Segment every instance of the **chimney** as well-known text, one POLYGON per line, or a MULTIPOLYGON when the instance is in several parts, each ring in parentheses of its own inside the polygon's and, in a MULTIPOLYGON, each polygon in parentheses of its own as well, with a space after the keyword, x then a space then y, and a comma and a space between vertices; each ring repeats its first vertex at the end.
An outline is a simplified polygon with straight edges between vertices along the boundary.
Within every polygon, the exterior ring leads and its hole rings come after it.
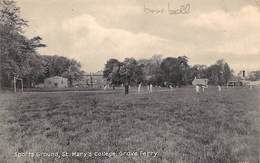
POLYGON ((243 70, 242 73, 242 77, 245 78, 245 70, 243 70))

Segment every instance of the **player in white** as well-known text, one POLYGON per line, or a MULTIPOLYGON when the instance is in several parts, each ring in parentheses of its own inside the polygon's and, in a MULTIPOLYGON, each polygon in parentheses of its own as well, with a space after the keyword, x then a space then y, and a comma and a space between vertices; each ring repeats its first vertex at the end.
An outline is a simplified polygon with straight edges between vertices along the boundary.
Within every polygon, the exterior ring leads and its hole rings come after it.
POLYGON ((138 93, 139 95, 141 91, 141 87, 142 83, 139 83, 138 88, 138 93))
POLYGON ((150 85, 150 93, 152 93, 153 89, 153 85, 151 83, 150 85))
POLYGON ((195 89, 197 94, 199 94, 200 90, 200 88, 197 84, 195 87, 195 89))

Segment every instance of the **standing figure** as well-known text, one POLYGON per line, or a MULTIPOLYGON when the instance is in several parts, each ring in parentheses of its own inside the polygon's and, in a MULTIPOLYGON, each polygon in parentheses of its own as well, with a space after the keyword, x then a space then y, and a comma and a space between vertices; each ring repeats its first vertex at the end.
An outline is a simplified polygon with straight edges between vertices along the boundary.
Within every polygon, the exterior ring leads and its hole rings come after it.
POLYGON ((222 90, 220 85, 217 86, 218 88, 219 93, 221 93, 222 90))
POLYGON ((152 83, 151 85, 150 83, 150 93, 152 93, 153 87, 152 83))
POLYGON ((249 88, 252 90, 253 88, 253 86, 250 82, 249 88))
POLYGON ((113 89, 114 91, 115 89, 115 84, 112 85, 113 89))
POLYGON ((197 94, 199 94, 200 88, 197 84, 195 87, 195 89, 197 94))
POLYGON ((205 89, 205 86, 202 86, 202 90, 204 93, 205 89))
POLYGON ((148 94, 150 94, 150 85, 148 83, 147 88, 148 94))
POLYGON ((141 84, 142 84, 141 82, 138 86, 138 94, 140 94, 141 88, 141 84))
POLYGON ((170 87, 170 91, 173 91, 173 89, 172 85, 168 86, 170 87))
POLYGON ((127 82, 125 85, 125 94, 126 96, 129 92, 129 86, 127 82))

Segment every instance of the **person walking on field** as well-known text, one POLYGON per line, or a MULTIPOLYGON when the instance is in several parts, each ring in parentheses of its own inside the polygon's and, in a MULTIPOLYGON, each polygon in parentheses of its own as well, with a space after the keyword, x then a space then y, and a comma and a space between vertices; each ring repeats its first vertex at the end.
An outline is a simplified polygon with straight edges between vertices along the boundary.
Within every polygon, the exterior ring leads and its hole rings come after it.
POLYGON ((142 83, 139 83, 138 88, 138 94, 140 94, 141 88, 142 83))
POLYGON ((222 89, 220 85, 216 86, 218 87, 219 95, 221 93, 222 89))
POLYGON ((148 83, 147 88, 148 94, 150 94, 150 85, 148 83))
POLYGON ((205 92, 205 86, 202 86, 202 92, 205 92))
POLYGON ((150 85, 150 93, 152 93, 153 89, 153 85, 151 83, 150 85))
POLYGON ((170 87, 170 91, 173 91, 173 89, 172 85, 168 86, 170 87))
POLYGON ((129 84, 127 83, 125 83, 125 94, 126 96, 129 92, 129 84))
POLYGON ((197 84, 195 87, 195 89, 197 94, 199 94, 200 88, 197 84))

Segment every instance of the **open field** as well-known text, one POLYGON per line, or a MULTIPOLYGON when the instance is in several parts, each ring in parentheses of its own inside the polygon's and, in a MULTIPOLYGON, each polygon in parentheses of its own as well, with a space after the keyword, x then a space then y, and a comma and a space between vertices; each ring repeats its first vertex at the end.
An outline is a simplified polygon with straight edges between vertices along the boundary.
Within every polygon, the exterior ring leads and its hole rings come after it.
POLYGON ((122 92, 101 94, 94 92, 66 92, 40 93, 36 92, 19 94, 0 94, 0 162, 21 163, 49 163, 53 162, 64 163, 91 162, 162 162, 205 163, 224 163, 246 161, 253 163, 259 162, 259 120, 260 114, 259 110, 260 98, 258 89, 251 90, 244 88, 236 88, 224 89, 220 96, 215 88, 211 88, 203 94, 195 95, 194 90, 190 88, 179 88, 171 92, 155 92, 151 95, 144 94, 138 95, 133 93, 126 96, 122 92), (69 153, 74 152, 117 152, 124 151, 133 153, 143 151, 158 152, 157 156, 121 156, 109 157, 105 156, 81 157, 71 156, 58 158, 45 156, 39 157, 16 157, 14 152, 44 152, 48 153, 65 151, 69 153))

